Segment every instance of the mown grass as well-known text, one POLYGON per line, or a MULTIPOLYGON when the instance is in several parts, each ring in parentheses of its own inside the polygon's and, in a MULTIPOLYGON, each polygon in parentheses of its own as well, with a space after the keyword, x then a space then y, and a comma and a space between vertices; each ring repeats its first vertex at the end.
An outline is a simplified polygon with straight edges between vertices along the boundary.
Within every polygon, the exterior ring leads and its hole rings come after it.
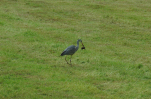
POLYGON ((118 99, 119 98, 128 99, 126 98, 149 99, 151 96, 150 88, 151 80, 151 66, 150 68, 151 60, 151 33, 151 24, 150 11, 151 1, 147 0, 106 0, 83 0, 79 1, 75 0, 30 0, 1 0, 0 3, 0 74, 0 99, 15 98, 28 99, 26 98, 39 99, 44 98, 48 99, 52 98, 56 99, 67 98, 88 98, 109 99, 113 98, 118 99), (78 38, 83 40, 86 50, 78 50, 72 58, 72 66, 68 65, 60 55, 63 50, 70 45, 75 44, 78 38))

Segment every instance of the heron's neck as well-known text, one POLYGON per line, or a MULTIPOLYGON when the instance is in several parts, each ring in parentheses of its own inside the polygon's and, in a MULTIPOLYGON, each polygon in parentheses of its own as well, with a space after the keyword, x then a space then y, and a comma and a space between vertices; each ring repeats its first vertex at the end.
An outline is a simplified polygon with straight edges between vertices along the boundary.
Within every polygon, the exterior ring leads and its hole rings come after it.
POLYGON ((79 47, 79 41, 77 41, 77 47, 79 47))
POLYGON ((78 51, 79 45, 79 41, 77 41, 77 45, 76 48, 78 51))

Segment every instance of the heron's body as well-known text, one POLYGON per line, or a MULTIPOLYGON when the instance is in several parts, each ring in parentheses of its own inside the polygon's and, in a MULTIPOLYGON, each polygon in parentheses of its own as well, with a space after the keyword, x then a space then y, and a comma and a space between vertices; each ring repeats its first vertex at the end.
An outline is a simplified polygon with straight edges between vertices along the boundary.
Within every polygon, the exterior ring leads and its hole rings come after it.
POLYGON ((63 51, 61 55, 61 56, 66 55, 72 55, 79 49, 74 45, 72 45, 70 46, 63 51))
MULTIPOLYGON (((78 50, 79 46, 79 42, 83 42, 81 41, 83 40, 79 39, 77 41, 77 46, 73 45, 72 45, 68 47, 62 52, 61 56, 67 55, 71 55, 72 58, 72 55, 78 50)), ((70 59, 70 64, 71 62, 71 58, 70 59)), ((66 61, 66 56, 65 59, 66 61)), ((67 60, 66 62, 68 63, 67 60)))

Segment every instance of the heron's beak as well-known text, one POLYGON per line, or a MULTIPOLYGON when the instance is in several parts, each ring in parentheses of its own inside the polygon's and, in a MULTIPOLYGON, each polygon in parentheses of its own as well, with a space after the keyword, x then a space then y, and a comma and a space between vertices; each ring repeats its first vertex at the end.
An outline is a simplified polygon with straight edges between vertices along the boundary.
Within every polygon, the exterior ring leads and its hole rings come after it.
POLYGON ((83 46, 84 46, 82 42, 81 42, 83 46))
POLYGON ((85 49, 84 45, 81 41, 83 47, 81 48, 82 50, 85 49))

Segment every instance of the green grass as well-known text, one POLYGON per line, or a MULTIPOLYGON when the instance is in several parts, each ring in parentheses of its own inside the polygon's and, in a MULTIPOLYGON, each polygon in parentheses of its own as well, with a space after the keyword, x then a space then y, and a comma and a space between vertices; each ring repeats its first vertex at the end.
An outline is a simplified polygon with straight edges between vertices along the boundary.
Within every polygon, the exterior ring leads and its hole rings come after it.
POLYGON ((0 2, 0 78, 0 99, 8 99, 12 98, 23 99, 60 99, 64 98, 75 99, 150 99, 151 97, 151 50, 151 17, 151 8, 150 10, 151 0, 82 0, 80 1, 74 0, 2 0, 0 2), (60 56, 61 52, 67 47, 72 44, 76 45, 76 40, 81 38, 86 48, 86 50, 79 49, 72 58, 72 66, 66 64, 64 57, 60 56))

